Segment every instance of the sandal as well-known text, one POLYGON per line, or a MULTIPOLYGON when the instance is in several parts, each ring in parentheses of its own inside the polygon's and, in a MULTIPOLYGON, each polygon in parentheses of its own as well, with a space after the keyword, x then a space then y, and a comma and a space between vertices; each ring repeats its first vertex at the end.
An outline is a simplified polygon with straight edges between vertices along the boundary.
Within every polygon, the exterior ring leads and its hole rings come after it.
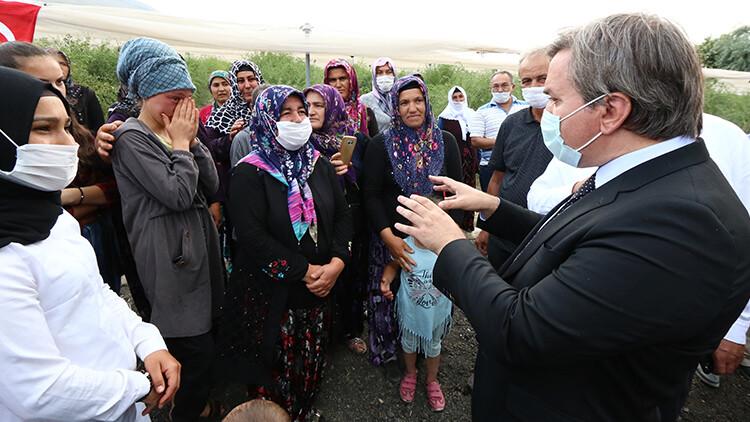
POLYGON ((433 411, 440 412, 444 410, 445 406, 445 399, 440 385, 436 380, 426 385, 428 403, 433 411))
POLYGON ((368 349, 367 345, 364 340, 358 337, 354 337, 347 340, 346 344, 349 350, 354 353, 358 355, 362 355, 367 353, 368 349))
POLYGON ((415 395, 417 381, 417 377, 416 373, 412 374, 405 374, 401 381, 399 391, 401 400, 406 403, 412 403, 414 399, 415 395))

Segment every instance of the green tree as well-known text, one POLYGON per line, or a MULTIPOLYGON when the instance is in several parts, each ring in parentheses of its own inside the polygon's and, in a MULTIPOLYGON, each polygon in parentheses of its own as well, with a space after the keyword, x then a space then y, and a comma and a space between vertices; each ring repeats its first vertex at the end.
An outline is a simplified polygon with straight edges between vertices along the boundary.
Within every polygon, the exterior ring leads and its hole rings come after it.
POLYGON ((724 34, 717 38, 707 38, 698 48, 698 52, 704 65, 710 68, 714 68, 744 71, 750 71, 750 26, 743 26, 730 33, 724 34))

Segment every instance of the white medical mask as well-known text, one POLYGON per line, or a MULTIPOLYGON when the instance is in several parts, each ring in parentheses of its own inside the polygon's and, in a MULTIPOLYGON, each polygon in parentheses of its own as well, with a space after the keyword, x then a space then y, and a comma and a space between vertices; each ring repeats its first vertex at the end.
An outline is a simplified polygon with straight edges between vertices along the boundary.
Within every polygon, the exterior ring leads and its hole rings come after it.
POLYGON ((290 121, 283 121, 275 122, 278 130, 277 140, 282 147, 289 151, 297 151, 308 141, 313 131, 309 118, 306 117, 303 121, 298 123, 290 121))
POLYGON ((383 92, 389 92, 393 86, 395 81, 395 77, 391 75, 376 76, 376 84, 379 89, 383 92))
POLYGON ((581 157, 581 151, 587 147, 602 135, 601 131, 579 148, 575 149, 567 145, 561 135, 561 122, 567 119, 584 108, 608 95, 604 94, 581 106, 562 118, 545 110, 541 120, 541 129, 545 145, 548 148, 555 158, 573 167, 578 167, 581 157))
POLYGON ((452 110, 456 112, 460 112, 463 111, 464 107, 464 102, 462 101, 455 101, 451 100, 449 104, 452 110))
POLYGON ((502 91, 504 92, 492 92, 492 97, 494 102, 498 104, 503 104, 507 103, 510 99, 511 98, 511 94, 510 92, 506 92, 502 91))
POLYGON ((26 144, 19 147, 10 137, 0 130, 0 136, 13 144, 17 148, 15 165, 10 172, 0 170, 0 178, 38 190, 51 192, 61 190, 68 186, 76 176, 78 168, 78 144, 69 145, 26 144))
POLYGON ((530 87, 526 88, 522 88, 522 95, 525 101, 529 103, 532 108, 541 109, 545 108, 549 100, 549 96, 543 92, 544 87, 530 87))

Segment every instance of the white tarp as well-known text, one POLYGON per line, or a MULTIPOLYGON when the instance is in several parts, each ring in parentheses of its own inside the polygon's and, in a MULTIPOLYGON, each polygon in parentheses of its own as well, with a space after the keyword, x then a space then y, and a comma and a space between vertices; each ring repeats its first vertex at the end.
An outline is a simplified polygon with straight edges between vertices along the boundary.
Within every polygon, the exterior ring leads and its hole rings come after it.
MULTIPOLYGON (((470 69, 503 69, 516 71, 520 51, 542 44, 538 40, 551 40, 560 28, 542 28, 541 22, 531 19, 534 14, 514 20, 500 20, 498 32, 507 36, 493 36, 487 25, 472 25, 483 21, 475 12, 470 20, 465 11, 486 12, 485 6, 467 7, 452 15, 446 10, 453 23, 421 16, 415 20, 404 19, 396 20, 394 30, 385 23, 373 25, 368 15, 377 15, 377 8, 369 7, 352 12, 363 17, 343 26, 331 20, 321 22, 317 28, 314 22, 311 36, 307 38, 300 27, 302 16, 296 8, 287 14, 271 13, 260 8, 284 8, 286 3, 255 5, 245 0, 246 9, 227 8, 224 12, 225 20, 219 21, 212 12, 231 2, 215 1, 214 6, 204 3, 207 18, 199 20, 191 10, 203 10, 191 2, 179 2, 170 14, 142 9, 53 3, 46 3, 41 9, 37 24, 36 37, 52 37, 70 35, 89 38, 95 41, 111 41, 120 43, 137 36, 146 36, 159 39, 186 53, 216 56, 231 60, 256 51, 284 52, 296 55, 312 52, 312 60, 321 65, 333 57, 351 57, 368 63, 378 56, 391 56, 401 67, 419 68, 429 64, 459 64, 470 69), (523 34, 524 25, 533 28, 530 34, 523 34), (256 23, 237 23, 245 21, 256 23)), ((750 92, 750 72, 705 69, 705 75, 719 80, 737 92, 750 92)), ((703 15, 732 13, 733 19, 743 19, 750 9, 732 11, 712 9, 701 11, 703 15)), ((568 9, 568 24, 580 24, 584 14, 568 9)), ((354 7, 349 4, 333 2, 329 5, 316 3, 316 8, 339 7, 354 7)), ((419 16, 411 11, 393 16, 419 16)), ((497 5, 504 10, 512 10, 511 5, 497 5)), ((315 2, 304 1, 310 8, 315 2)), ((387 24, 395 24, 392 18, 387 24)), ((432 4, 436 9, 443 6, 432 4)), ((595 11, 585 10, 590 15, 595 11)))

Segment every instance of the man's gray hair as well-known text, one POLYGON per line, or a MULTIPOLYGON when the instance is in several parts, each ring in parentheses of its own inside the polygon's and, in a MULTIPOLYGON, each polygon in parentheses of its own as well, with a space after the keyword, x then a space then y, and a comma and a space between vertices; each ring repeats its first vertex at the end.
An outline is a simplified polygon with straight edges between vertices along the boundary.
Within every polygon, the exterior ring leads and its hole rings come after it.
POLYGON ((502 74, 507 75, 512 83, 514 83, 514 78, 512 74, 508 71, 504 70, 498 70, 493 73, 490 78, 490 83, 495 76, 502 74))
POLYGON ((544 56, 551 59, 552 55, 550 53, 549 47, 542 47, 538 48, 524 52, 521 56, 519 60, 519 67, 526 60, 530 58, 540 56, 544 56))
POLYGON ((576 89, 587 102, 603 94, 619 92, 631 98, 632 110, 623 125, 625 129, 650 139, 662 140, 684 135, 694 137, 699 135, 702 127, 703 91, 704 87, 701 67, 696 51, 681 29, 667 20, 654 15, 636 14, 616 14, 594 22, 581 28, 564 33, 549 47, 549 54, 553 56, 563 50, 571 49, 570 77, 576 89))

